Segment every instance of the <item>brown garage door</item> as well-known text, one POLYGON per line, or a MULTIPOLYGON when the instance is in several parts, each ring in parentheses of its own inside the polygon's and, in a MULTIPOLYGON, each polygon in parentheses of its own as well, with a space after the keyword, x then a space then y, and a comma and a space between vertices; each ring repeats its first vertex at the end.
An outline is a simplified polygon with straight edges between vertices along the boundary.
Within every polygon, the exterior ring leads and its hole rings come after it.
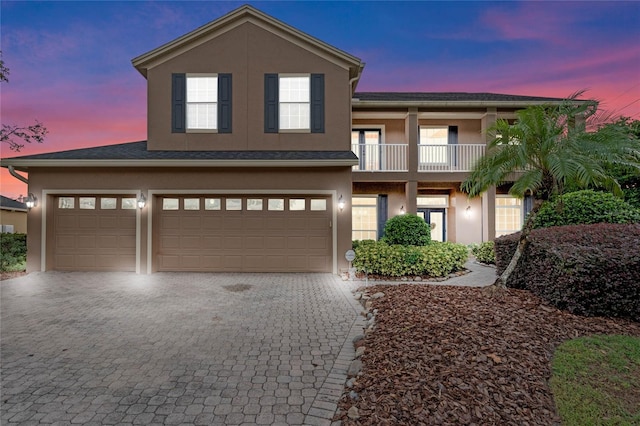
POLYGON ((136 199, 132 196, 101 195, 97 196, 61 196, 55 197, 53 210, 54 222, 53 268, 57 270, 124 271, 136 271, 136 199))
POLYGON ((207 196, 158 197, 156 210, 159 214, 156 251, 159 271, 222 271, 255 272, 332 272, 331 211, 330 198, 318 196, 207 196))

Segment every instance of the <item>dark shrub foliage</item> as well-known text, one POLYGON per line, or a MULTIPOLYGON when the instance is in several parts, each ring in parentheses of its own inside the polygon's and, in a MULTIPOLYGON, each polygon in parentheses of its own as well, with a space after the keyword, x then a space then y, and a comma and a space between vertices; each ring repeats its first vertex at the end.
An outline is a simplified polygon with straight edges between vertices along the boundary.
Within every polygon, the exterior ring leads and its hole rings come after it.
POLYGON ((16 271, 23 270, 26 265, 26 254, 27 250, 26 241, 26 234, 20 234, 0 233, 0 271, 16 271))
POLYGON ((424 246, 430 244, 431 240, 431 231, 430 227, 423 219, 416 215, 408 214, 395 216, 386 222, 384 231, 385 237, 385 241, 390 245, 398 244, 406 246, 424 246))
MULTIPOLYGON (((620 317, 640 321, 640 224, 602 224, 565 226, 533 230, 530 236, 530 243, 513 276, 507 283, 508 287, 526 288, 558 307, 580 315, 620 317)), ((516 248, 518 234, 498 238, 495 242, 497 273, 502 273, 516 248)))
POLYGON ((540 209, 536 217, 534 227, 541 228, 556 226, 601 223, 640 223, 640 211, 629 204, 609 193, 590 190, 583 190, 566 194, 559 198, 544 204, 540 209))
POLYGON ((373 240, 369 240, 352 240, 352 249, 355 250, 359 247, 371 244, 373 244, 377 241, 373 240))

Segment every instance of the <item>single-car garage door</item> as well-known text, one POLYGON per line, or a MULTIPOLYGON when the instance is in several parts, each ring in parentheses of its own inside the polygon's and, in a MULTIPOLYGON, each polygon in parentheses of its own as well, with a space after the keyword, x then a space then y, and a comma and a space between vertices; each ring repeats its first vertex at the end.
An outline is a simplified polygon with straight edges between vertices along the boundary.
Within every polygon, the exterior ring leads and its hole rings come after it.
POLYGON ((91 271, 136 271, 136 198, 132 196, 122 196, 112 195, 98 196, 82 195, 80 196, 55 196, 53 209, 54 225, 53 270, 91 271))
POLYGON ((156 251, 159 271, 223 271, 246 272, 332 272, 332 239, 330 198, 321 196, 226 196, 207 195, 203 196, 158 196, 156 212, 159 216, 157 228, 156 251))

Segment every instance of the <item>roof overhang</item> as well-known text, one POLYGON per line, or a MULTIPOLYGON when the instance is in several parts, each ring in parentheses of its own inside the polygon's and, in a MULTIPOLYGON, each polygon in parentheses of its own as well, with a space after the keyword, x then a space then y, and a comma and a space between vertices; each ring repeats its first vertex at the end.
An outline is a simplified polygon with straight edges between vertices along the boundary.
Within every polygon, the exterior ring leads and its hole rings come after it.
POLYGON ((359 79, 364 65, 360 59, 348 53, 334 47, 278 20, 248 5, 245 5, 221 17, 159 47, 132 59, 132 64, 143 76, 147 77, 147 70, 171 59, 193 48, 209 41, 245 23, 249 22, 291 42, 324 58, 348 70, 351 79, 359 79))
MULTIPOLYGON (((560 105, 563 101, 508 101, 365 101, 354 98, 352 101, 352 108, 431 108, 488 108, 492 107, 499 108, 525 108, 534 105, 560 105)), ((574 101, 580 103, 585 102, 589 103, 594 101, 574 101)))

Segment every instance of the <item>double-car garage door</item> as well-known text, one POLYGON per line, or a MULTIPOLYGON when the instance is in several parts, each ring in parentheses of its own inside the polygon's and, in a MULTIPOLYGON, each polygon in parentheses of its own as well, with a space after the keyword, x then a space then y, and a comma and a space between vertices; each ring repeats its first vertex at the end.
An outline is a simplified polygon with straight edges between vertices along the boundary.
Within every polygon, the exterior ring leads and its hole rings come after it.
MULTIPOLYGON (((331 198, 322 196, 256 195, 205 195, 173 196, 168 195, 154 197, 151 242, 154 269, 161 271, 303 272, 332 272, 332 222, 331 198)), ((136 271, 136 199, 131 195, 76 195, 54 197, 54 223, 53 270, 136 271)))
POLYGON ((164 196, 158 198, 157 212, 159 216, 157 248, 158 258, 158 270, 163 271, 234 271, 257 272, 332 272, 331 215, 330 200, 325 197, 263 195, 247 196, 226 195, 222 196, 208 195, 204 196, 164 196))

